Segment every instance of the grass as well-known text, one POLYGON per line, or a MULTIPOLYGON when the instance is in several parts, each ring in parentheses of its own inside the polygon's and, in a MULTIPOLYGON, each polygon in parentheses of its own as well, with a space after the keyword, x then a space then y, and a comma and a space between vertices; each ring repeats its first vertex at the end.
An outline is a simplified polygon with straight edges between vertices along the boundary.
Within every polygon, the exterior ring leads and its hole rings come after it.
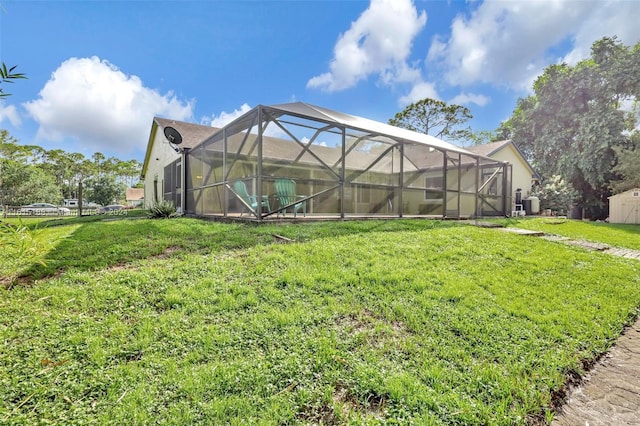
POLYGON ((588 222, 577 220, 565 220, 548 217, 548 218, 507 219, 503 221, 508 225, 568 237, 573 239, 577 239, 603 243, 613 246, 626 248, 636 250, 640 250, 640 225, 626 224, 610 224, 602 222, 588 222))
POLYGON ((41 252, 43 262, 22 266, 23 283, 0 293, 0 424, 345 424, 509 424, 544 423, 552 418, 554 399, 565 383, 606 350, 637 315, 640 302, 640 263, 544 241, 446 222, 412 220, 351 222, 269 226, 210 223, 184 219, 78 223, 39 229, 53 244, 41 252), (293 244, 277 244, 272 233, 296 240, 293 244))

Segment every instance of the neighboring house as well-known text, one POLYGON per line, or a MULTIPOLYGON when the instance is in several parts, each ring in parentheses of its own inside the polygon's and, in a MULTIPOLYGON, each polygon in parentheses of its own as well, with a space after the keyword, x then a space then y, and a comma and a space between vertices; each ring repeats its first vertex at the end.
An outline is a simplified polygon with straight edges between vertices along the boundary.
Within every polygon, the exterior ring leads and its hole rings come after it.
POLYGON ((518 147, 510 140, 505 140, 485 144, 467 147, 466 149, 474 153, 492 158, 498 160, 509 162, 512 166, 512 191, 515 192, 519 187, 522 191, 522 197, 525 198, 531 195, 532 186, 539 181, 539 176, 534 170, 518 147))
POLYGON ((143 205, 144 197, 144 188, 127 188, 125 196, 126 202, 129 207, 139 207, 143 205))
MULTIPOLYGON (((171 181, 180 181, 174 176, 165 176, 165 167, 185 155, 174 150, 165 137, 163 129, 168 126, 173 127, 181 133, 183 139, 180 147, 187 150, 202 142, 219 130, 213 127, 154 117, 145 155, 141 177, 144 182, 143 200, 146 208, 150 207, 154 203, 165 199, 164 193, 175 193, 176 198, 181 197, 181 185, 177 188, 171 181)), ((176 203, 179 208, 180 203, 176 203)))
POLYGON ((609 198, 609 223, 634 224, 640 224, 640 188, 635 188, 610 197, 609 198))
POLYGON ((320 219, 356 217, 429 217, 464 218, 488 215, 508 215, 512 210, 512 197, 516 187, 512 185, 512 165, 507 161, 471 151, 430 136, 317 106, 296 102, 287 104, 268 106, 259 105, 220 129, 207 126, 158 118, 153 119, 141 176, 144 181, 144 202, 147 207, 159 200, 171 201, 187 215, 254 220, 275 219, 302 206, 303 217, 320 219), (176 147, 169 144, 163 130, 169 126, 175 128, 182 135, 182 144, 176 147), (289 200, 278 192, 285 180, 293 183, 295 193, 289 200))

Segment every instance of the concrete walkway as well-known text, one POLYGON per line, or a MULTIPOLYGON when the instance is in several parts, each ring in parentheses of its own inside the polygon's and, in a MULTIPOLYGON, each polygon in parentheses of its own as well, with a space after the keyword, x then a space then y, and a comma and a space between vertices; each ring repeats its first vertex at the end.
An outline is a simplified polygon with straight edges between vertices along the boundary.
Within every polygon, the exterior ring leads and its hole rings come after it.
POLYGON ((615 345, 594 367, 583 379, 581 384, 569 391, 568 398, 557 414, 551 426, 576 426, 627 425, 640 425, 640 320, 624 332, 615 345))
MULTIPOLYGON (((640 425, 640 318, 625 331, 611 350, 600 359, 576 387, 569 389, 565 403, 557 412, 551 426, 593 426, 616 425, 640 425)), ((542 237, 548 240, 579 247, 589 250, 599 251, 610 255, 640 260, 640 251, 608 246, 609 245, 580 240, 573 240, 568 238, 515 228, 498 228, 507 232, 513 232, 523 235, 542 237)))
MULTIPOLYGON (((573 240, 569 238, 548 234, 544 234, 538 235, 547 240, 566 244, 583 248, 589 250, 602 252, 610 255, 640 260, 640 251, 617 247, 613 247, 606 244, 592 242, 584 240, 573 240)), ((502 228, 506 230, 510 228, 502 228)))

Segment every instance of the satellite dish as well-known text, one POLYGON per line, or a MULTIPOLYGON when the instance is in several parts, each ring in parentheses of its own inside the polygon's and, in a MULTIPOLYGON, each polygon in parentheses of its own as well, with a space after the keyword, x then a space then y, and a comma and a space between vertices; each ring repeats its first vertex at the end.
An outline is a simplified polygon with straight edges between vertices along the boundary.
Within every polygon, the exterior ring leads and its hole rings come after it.
POLYGON ((182 143, 182 137, 181 135, 175 128, 171 127, 165 127, 164 130, 164 134, 167 139, 171 144, 178 145, 182 143))

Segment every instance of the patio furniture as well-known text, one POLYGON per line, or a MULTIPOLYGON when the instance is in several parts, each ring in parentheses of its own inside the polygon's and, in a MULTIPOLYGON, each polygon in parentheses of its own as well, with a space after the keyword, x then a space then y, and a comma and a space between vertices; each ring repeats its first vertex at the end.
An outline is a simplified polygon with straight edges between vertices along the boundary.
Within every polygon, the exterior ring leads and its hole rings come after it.
POLYGON ((242 181, 236 181, 233 186, 234 191, 241 199, 243 203, 243 208, 241 212, 241 217, 248 208, 249 208, 255 212, 258 210, 258 205, 260 204, 261 208, 266 207, 267 211, 271 210, 270 208, 268 196, 262 196, 262 200, 261 203, 258 203, 258 198, 254 195, 249 195, 244 182, 242 181))
POLYGON ((305 199, 306 196, 296 194, 296 181, 289 179, 277 179, 274 184, 275 192, 275 198, 279 201, 278 210, 278 217, 281 210, 284 216, 287 208, 291 207, 295 218, 298 211, 302 210, 303 216, 306 216, 306 200, 298 202, 298 200, 305 199))

